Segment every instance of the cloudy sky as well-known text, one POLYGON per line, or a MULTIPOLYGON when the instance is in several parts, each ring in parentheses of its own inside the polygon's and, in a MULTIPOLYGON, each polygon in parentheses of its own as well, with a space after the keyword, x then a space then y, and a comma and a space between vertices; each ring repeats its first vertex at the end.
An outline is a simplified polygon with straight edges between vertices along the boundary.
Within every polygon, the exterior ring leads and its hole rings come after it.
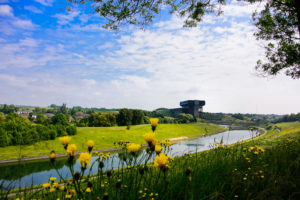
POLYGON ((264 56, 264 50, 260 41, 256 41, 253 35, 255 28, 252 24, 251 14, 260 5, 245 6, 235 2, 223 8, 225 14, 220 17, 207 16, 197 29, 182 28, 182 19, 175 16, 159 15, 153 24, 144 31, 134 27, 122 27, 122 31, 116 32, 107 31, 101 28, 103 20, 97 16, 88 14, 79 8, 67 13, 65 0, 0 0, 0 104, 7 104, 47 106, 53 103, 58 105, 65 103, 69 106, 118 108, 126 107, 150 110, 160 107, 174 108, 179 106, 180 101, 190 99, 198 99, 206 101, 205 111, 211 112, 272 113, 280 114, 300 112, 300 80, 294 80, 283 75, 265 78, 258 76, 254 68, 256 61, 264 56))

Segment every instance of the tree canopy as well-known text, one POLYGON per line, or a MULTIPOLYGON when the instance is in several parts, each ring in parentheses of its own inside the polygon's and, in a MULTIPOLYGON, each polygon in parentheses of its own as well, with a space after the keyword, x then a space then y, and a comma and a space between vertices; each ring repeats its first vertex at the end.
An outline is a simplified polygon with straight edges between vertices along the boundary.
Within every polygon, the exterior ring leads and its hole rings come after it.
MULTIPOLYGON (((253 15, 254 23, 259 30, 254 34, 258 40, 264 40, 268 41, 265 47, 265 58, 257 61, 256 69, 264 75, 275 75, 284 70, 285 74, 295 79, 300 77, 300 24, 300 0, 239 0, 251 3, 263 2, 264 9, 258 13, 256 11, 253 15)), ((200 22, 206 14, 214 14, 218 15, 222 14, 222 6, 231 1, 227 0, 115 0, 67 0, 72 4, 83 4, 87 5, 86 7, 92 8, 94 12, 107 19, 107 23, 103 27, 115 30, 125 24, 133 24, 143 28, 151 23, 155 17, 164 10, 168 10, 170 14, 176 14, 185 19, 183 27, 195 27, 200 22)))

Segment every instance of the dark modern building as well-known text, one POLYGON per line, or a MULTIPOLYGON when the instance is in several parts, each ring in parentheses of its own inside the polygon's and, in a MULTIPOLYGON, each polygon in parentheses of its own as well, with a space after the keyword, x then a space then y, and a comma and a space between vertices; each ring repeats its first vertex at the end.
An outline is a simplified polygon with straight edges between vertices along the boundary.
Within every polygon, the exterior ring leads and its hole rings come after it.
POLYGON ((205 101, 203 100, 185 100, 187 101, 182 101, 181 100, 180 105, 182 108, 179 108, 171 109, 171 112, 175 115, 179 115, 180 113, 184 113, 193 115, 195 117, 200 117, 200 113, 203 112, 203 106, 205 105, 205 101))

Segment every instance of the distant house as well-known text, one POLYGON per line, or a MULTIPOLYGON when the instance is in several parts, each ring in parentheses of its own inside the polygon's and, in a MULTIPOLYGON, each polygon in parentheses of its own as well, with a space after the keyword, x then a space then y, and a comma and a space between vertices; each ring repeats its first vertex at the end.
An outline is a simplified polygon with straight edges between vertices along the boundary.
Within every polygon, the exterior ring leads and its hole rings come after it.
POLYGON ((44 114, 47 119, 53 118, 52 117, 56 114, 51 113, 46 113, 44 114))
POLYGON ((79 121, 84 118, 89 116, 90 114, 83 113, 81 112, 77 112, 75 117, 76 121, 79 121))
POLYGON ((17 111, 17 114, 21 117, 29 117, 29 115, 30 111, 26 110, 22 110, 24 111, 17 111))

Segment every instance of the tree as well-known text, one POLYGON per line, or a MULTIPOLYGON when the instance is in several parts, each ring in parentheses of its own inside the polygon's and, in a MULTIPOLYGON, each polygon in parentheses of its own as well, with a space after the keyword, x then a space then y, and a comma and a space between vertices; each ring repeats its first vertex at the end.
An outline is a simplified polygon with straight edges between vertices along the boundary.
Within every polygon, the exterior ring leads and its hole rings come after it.
MULTIPOLYGON (((266 59, 265 61, 259 60, 257 62, 256 69, 264 75, 276 75, 281 71, 285 71, 285 74, 295 79, 300 77, 300 0, 271 0, 266 3, 264 9, 259 13, 253 13, 254 25, 258 28, 258 31, 254 34, 258 40, 264 40, 269 41, 265 47, 265 53, 266 59)), ((247 0, 251 2, 255 2, 259 0, 247 0)))
POLYGON ((59 113, 57 114, 51 118, 52 124, 57 125, 57 124, 65 126, 68 126, 69 124, 69 123, 68 119, 66 115, 61 113, 59 113))
POLYGON ((124 108, 125 109, 120 109, 120 110, 117 116, 117 124, 120 126, 126 126, 131 125, 132 121, 133 114, 131 110, 124 108))
MULTIPOLYGON (((265 2, 265 8, 259 13, 254 13, 253 17, 254 23, 259 30, 254 34, 258 40, 265 40, 269 42, 265 47, 266 61, 258 60, 255 68, 263 74, 270 75, 275 75, 284 69, 286 75, 295 78, 300 78, 300 46, 299 42, 300 38, 300 0, 240 0, 252 3, 261 2, 265 2)), ((155 17, 164 9, 169 8, 169 13, 178 15, 185 18, 183 27, 195 27, 200 22, 205 14, 213 14, 220 15, 222 12, 221 7, 230 0, 181 0, 177 1, 169 0, 144 0, 140 1, 130 0, 118 0, 114 1, 110 0, 68 0, 70 10, 74 4, 86 4, 92 8, 97 13, 101 16, 107 19, 107 23, 103 27, 115 30, 125 24, 133 24, 143 28, 151 23, 155 17)))
POLYGON ((36 123, 40 124, 44 124, 47 118, 46 118, 44 114, 38 114, 36 118, 36 123))
POLYGON ((144 115, 143 111, 139 110, 132 110, 132 115, 133 113, 132 120, 132 125, 136 125, 141 124, 144 122, 144 115))

